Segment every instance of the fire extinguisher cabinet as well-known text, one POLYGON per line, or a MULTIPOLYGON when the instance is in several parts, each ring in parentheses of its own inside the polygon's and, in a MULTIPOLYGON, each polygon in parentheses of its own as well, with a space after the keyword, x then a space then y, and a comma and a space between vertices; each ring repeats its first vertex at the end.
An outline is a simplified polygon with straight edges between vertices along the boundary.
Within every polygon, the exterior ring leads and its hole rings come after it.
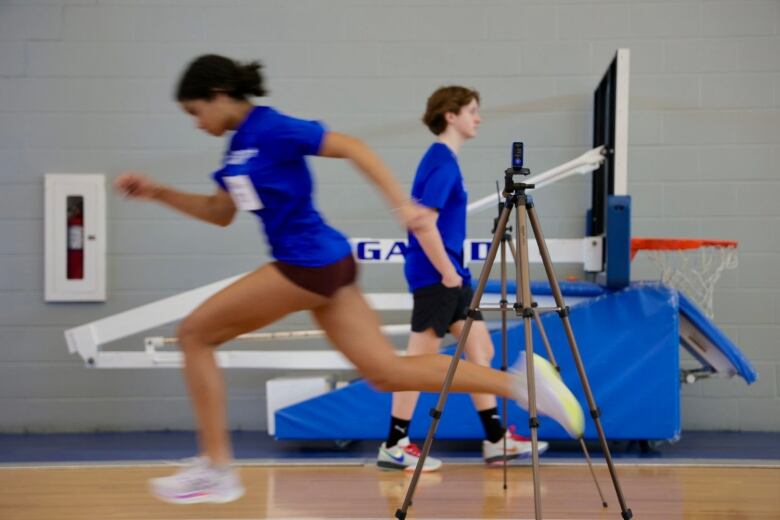
POLYGON ((106 301, 106 214, 105 177, 101 174, 45 174, 45 301, 106 301))

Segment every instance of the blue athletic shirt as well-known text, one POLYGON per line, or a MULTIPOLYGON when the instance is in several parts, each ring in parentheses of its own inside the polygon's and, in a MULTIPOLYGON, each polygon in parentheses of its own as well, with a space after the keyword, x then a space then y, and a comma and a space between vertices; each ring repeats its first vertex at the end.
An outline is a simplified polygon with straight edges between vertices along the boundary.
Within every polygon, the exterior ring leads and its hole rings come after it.
MULTIPOLYGON (((471 273, 464 265, 463 244, 466 237, 466 208, 468 197, 456 156, 445 144, 437 142, 430 146, 418 166, 412 187, 411 196, 422 205, 438 210, 437 228, 441 236, 448 256, 466 285, 470 283, 471 273)), ((409 232, 408 245, 405 255, 405 276, 411 291, 441 282, 441 275, 427 257, 414 235, 409 232)))
POLYGON ((313 184, 312 176, 305 159, 306 155, 317 155, 326 131, 320 122, 297 119, 286 115, 270 107, 258 106, 251 111, 232 136, 221 169, 211 175, 216 183, 230 194, 238 208, 254 213, 261 219, 273 258, 286 263, 307 267, 318 267, 333 263, 351 253, 350 244, 344 235, 327 224, 314 207, 312 198, 313 184))

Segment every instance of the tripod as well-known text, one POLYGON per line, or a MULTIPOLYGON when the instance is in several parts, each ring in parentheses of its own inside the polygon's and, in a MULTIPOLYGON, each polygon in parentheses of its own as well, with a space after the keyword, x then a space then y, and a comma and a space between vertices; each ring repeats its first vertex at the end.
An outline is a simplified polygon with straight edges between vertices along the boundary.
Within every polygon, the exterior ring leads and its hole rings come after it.
MULTIPOLYGON (((539 425, 537 414, 532 333, 532 319, 539 319, 531 298, 527 224, 529 219, 556 305, 555 309, 561 319, 578 373, 599 438, 602 449, 621 509, 622 519, 628 520, 633 517, 631 510, 627 508, 600 419, 600 413, 595 403, 569 320, 569 309, 565 304, 557 281, 532 198, 524 192, 528 189, 534 189, 534 184, 516 183, 513 176, 517 174, 528 175, 530 171, 523 168, 510 168, 505 171, 504 205, 495 227, 491 245, 467 314, 467 318, 446 376, 435 408, 430 410, 432 420, 414 473, 402 505, 395 515, 399 520, 405 519, 425 461, 429 453, 454 376, 500 245, 502 250, 502 333, 504 352, 504 364, 506 359, 506 284, 504 247, 507 240, 507 225, 512 209, 516 209, 516 228, 518 235, 515 258, 516 278, 516 302, 513 307, 516 315, 523 318, 526 355, 526 369, 528 388, 528 408, 532 447, 532 464, 535 519, 542 520, 537 429, 539 425)), ((587 457, 584 440, 580 438, 580 443, 587 457)))
MULTIPOLYGON (((501 279, 501 298, 500 302, 501 322, 502 361, 501 370, 507 372, 507 349, 507 316, 508 308, 506 274, 506 258, 507 244, 515 263, 518 262, 516 249, 511 238, 512 226, 506 226, 500 244, 501 261, 500 265, 501 279)), ((533 317, 550 362, 554 369, 560 374, 561 369, 557 362, 540 316, 543 311, 557 311, 558 307, 550 309, 539 309, 539 312, 535 312, 533 317)), ((600 499, 604 509, 608 507, 595 473, 587 447, 583 438, 580 437, 579 442, 600 499)), ((504 439, 503 484, 503 488, 507 490, 507 472, 506 439, 504 439)), ((502 397, 502 407, 503 429, 507 431, 507 399, 502 397)), ((492 233, 496 232, 500 216, 505 206, 503 201, 498 204, 498 217, 494 219, 492 233)), ((538 306, 537 301, 531 300, 530 305, 535 310, 538 306)))

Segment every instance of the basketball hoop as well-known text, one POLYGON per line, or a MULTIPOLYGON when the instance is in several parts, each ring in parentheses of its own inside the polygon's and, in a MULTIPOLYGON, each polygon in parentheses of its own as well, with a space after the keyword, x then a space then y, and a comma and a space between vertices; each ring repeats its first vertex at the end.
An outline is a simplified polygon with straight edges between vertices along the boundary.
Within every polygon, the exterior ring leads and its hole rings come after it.
POLYGON ((738 264, 737 251, 738 245, 737 241, 700 239, 644 238, 633 238, 631 242, 631 260, 640 251, 647 251, 648 255, 661 269, 661 281, 665 284, 681 291, 696 302, 708 317, 713 318, 713 303, 714 287, 724 270, 736 268, 738 264))

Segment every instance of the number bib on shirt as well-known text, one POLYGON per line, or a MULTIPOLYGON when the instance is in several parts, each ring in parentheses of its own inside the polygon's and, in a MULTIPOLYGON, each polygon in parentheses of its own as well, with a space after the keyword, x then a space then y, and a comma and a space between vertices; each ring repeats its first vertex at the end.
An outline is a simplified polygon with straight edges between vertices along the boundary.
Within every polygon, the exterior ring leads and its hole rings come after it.
POLYGON ((225 183, 235 204, 240 210, 247 211, 255 211, 263 208, 262 202, 249 176, 246 175, 224 176, 225 183))

